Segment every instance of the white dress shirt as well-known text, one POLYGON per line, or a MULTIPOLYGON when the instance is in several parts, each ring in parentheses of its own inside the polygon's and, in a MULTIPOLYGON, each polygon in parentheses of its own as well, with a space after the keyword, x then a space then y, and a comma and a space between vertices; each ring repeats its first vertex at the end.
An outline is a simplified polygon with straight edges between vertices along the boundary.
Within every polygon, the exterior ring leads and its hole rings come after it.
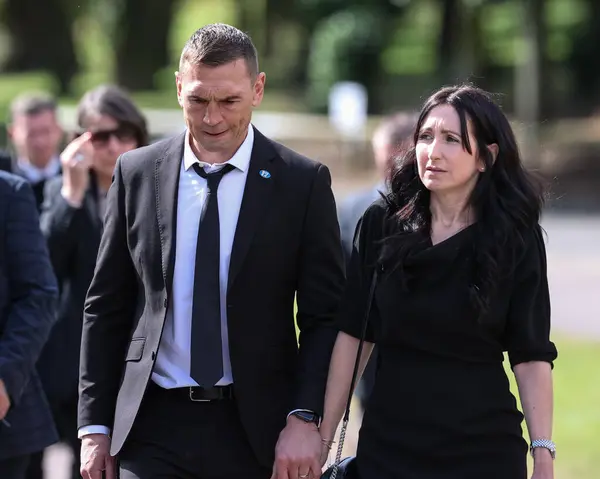
MULTIPOLYGON (((194 386, 199 385, 190 377, 192 307, 193 303, 194 273, 199 220, 207 195, 207 182, 193 170, 193 163, 200 163, 208 174, 221 169, 225 164, 217 164, 211 165, 198 160, 193 152, 186 138, 179 184, 177 212, 176 250, 171 307, 167 312, 166 321, 153 372, 152 380, 163 388, 194 386)), ((216 385, 227 385, 233 382, 229 354, 226 299, 229 267, 232 247, 248 171, 254 138, 253 128, 250 127, 245 140, 235 154, 228 162, 236 168, 223 176, 218 189, 220 236, 220 291, 223 368, 224 376, 216 385)))
MULTIPOLYGON (((193 164, 198 162, 208 173, 221 169, 225 164, 210 164, 199 161, 189 145, 189 131, 186 135, 178 188, 175 261, 171 305, 167 311, 163 334, 160 343, 152 378, 155 383, 164 388, 186 387, 199 385, 190 377, 192 308, 196 249, 200 215, 207 196, 207 181, 194 171, 193 164)), ((231 159, 227 162, 236 168, 223 176, 217 192, 219 211, 220 233, 220 286, 223 368, 224 375, 217 385, 227 385, 233 382, 233 378, 229 354, 226 299, 229 268, 232 247, 248 171, 254 140, 254 128, 250 126, 245 140, 231 159)), ((79 429, 79 437, 94 433, 110 434, 110 429, 104 426, 91 425, 79 429)))

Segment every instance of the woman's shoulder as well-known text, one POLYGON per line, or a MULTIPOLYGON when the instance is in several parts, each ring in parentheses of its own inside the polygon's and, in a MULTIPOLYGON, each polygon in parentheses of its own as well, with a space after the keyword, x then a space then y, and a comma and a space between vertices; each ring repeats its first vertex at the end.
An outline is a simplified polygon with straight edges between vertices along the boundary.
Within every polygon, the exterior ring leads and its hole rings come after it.
POLYGON ((387 200, 383 197, 382 197, 375 200, 365 211, 360 221, 360 229, 364 231, 370 238, 378 237, 382 237, 386 224, 392 220, 387 200))

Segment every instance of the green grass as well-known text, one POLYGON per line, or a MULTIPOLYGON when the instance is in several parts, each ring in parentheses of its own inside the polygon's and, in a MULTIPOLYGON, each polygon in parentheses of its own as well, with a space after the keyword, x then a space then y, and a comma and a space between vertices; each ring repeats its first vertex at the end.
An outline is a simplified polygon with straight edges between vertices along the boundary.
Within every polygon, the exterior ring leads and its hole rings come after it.
POLYGON ((600 383, 598 372, 600 361, 600 342, 591 342, 566 338, 560 338, 555 341, 560 354, 553 371, 555 397, 554 412, 554 431, 553 438, 557 446, 556 477, 562 479, 598 479, 598 460, 600 456, 600 449, 598 435, 600 431, 600 383))

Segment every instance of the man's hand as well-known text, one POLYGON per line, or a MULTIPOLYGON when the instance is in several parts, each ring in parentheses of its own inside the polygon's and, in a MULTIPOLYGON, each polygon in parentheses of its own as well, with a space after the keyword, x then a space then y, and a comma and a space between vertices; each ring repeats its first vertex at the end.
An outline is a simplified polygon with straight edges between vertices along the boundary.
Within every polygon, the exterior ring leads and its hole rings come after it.
POLYGON ((311 423, 306 423, 296 417, 290 416, 287 421, 287 425, 280 434, 275 451, 275 462, 271 479, 315 479, 321 476, 321 461, 322 445, 321 436, 316 425, 311 423))
POLYGON ((10 408, 11 404, 9 396, 4 383, 0 378, 0 420, 4 419, 10 408))
POLYGON ((90 434, 82 437, 81 456, 81 467, 80 471, 83 479, 103 479, 102 472, 105 471, 105 479, 116 479, 116 461, 110 454, 110 437, 104 434, 90 434))

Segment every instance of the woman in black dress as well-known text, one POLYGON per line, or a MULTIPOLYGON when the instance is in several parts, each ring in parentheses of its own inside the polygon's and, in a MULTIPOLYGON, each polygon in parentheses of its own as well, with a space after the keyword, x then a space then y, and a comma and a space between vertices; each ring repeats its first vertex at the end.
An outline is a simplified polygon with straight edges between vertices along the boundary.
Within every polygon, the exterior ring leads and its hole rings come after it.
POLYGON ((381 348, 373 394, 366 406, 355 464, 360 479, 525 479, 528 445, 522 435, 522 415, 511 392, 503 364, 505 350, 515 374, 531 441, 535 479, 553 478, 552 407, 552 363, 558 354, 550 338, 550 307, 544 243, 539 222, 543 200, 541 190, 524 170, 509 122, 488 94, 471 86, 443 88, 426 100, 414 135, 415 147, 396 163, 392 171, 389 196, 373 204, 365 213, 357 229, 340 322, 340 332, 332 355, 321 434, 325 443, 331 441, 345 406, 373 272, 377 267, 378 275, 361 366, 365 364, 374 342, 381 348))

